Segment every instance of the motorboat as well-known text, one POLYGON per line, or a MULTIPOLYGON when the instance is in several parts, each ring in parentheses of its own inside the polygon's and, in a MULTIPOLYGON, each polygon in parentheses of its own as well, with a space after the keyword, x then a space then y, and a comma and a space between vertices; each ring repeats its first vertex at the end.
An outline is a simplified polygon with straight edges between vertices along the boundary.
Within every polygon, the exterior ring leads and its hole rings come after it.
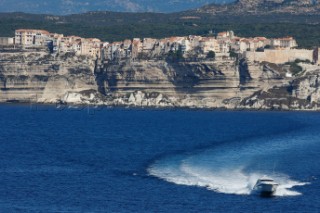
POLYGON ((263 177, 263 178, 258 179, 253 189, 253 191, 257 192, 258 193, 262 196, 272 196, 276 191, 279 184, 277 183, 272 179, 267 177, 263 177))

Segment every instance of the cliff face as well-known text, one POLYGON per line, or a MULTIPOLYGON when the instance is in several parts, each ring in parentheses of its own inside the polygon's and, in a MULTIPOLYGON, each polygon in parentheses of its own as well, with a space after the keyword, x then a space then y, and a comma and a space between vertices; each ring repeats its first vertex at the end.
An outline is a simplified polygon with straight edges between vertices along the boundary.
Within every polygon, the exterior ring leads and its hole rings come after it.
POLYGON ((219 108, 238 109, 242 108, 255 109, 317 109, 320 102, 319 77, 319 69, 313 65, 313 71, 307 71, 294 78, 286 78, 286 68, 280 65, 252 62, 245 59, 218 58, 214 60, 205 60, 197 62, 168 62, 164 60, 144 60, 133 62, 124 60, 116 63, 106 62, 84 57, 77 57, 73 55, 50 56, 45 53, 18 52, 16 53, 0 53, 0 102, 28 102, 85 104, 119 106, 181 107, 204 108, 219 108))
POLYGON ((221 104, 221 100, 225 97, 232 97, 239 89, 239 73, 233 61, 215 62, 210 61, 204 62, 191 62, 169 63, 161 61, 144 61, 128 63, 125 62, 118 65, 112 65, 106 64, 98 74, 98 78, 103 79, 102 90, 118 98, 118 102, 133 105, 156 105, 158 101, 161 105, 174 106, 213 107, 221 104))
POLYGON ((55 58, 44 52, 38 52, 34 53, 30 52, 21 53, 0 53, 0 90, 1 88, 0 101, 3 102, 7 101, 40 102, 54 103, 61 100, 70 93, 75 92, 79 93, 80 92, 90 90, 96 90, 94 71, 95 63, 90 59, 65 56, 55 58))

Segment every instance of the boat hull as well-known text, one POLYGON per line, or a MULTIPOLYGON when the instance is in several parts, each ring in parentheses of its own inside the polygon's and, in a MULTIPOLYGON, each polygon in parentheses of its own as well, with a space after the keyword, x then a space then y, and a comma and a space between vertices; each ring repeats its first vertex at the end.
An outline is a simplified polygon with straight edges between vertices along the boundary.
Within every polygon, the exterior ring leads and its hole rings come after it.
POLYGON ((278 185, 276 184, 266 184, 262 183, 258 185, 255 188, 256 191, 262 196, 272 196, 275 192, 277 189, 278 185))

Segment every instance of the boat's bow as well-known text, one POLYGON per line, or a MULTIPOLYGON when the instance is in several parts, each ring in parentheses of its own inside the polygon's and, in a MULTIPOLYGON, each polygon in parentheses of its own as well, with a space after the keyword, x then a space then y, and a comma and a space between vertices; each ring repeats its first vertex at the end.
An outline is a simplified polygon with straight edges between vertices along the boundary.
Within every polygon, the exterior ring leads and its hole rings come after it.
POLYGON ((273 195, 276 191, 279 184, 273 181, 275 180, 268 178, 261 178, 260 180, 259 178, 256 184, 253 189, 255 191, 261 194, 261 195, 265 195, 268 196, 273 195))

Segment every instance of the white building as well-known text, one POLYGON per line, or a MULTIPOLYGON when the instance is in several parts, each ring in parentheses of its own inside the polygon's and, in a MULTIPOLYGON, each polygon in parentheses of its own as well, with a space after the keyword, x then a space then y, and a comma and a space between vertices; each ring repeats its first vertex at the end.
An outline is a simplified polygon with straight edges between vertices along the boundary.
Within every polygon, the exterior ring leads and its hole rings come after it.
POLYGON ((47 42, 51 40, 49 32, 44 30, 26 29, 19 29, 15 31, 15 43, 16 45, 20 45, 24 47, 43 47, 47 45, 47 42))
POLYGON ((271 39, 271 47, 275 49, 279 48, 280 49, 290 49, 294 48, 298 46, 296 40, 292 37, 285 37, 283 38, 279 38, 271 39))
POLYGON ((214 53, 219 53, 221 50, 220 45, 216 39, 212 37, 204 37, 206 38, 202 38, 199 43, 200 43, 200 47, 204 54, 205 52, 205 54, 211 51, 216 52, 214 53))

